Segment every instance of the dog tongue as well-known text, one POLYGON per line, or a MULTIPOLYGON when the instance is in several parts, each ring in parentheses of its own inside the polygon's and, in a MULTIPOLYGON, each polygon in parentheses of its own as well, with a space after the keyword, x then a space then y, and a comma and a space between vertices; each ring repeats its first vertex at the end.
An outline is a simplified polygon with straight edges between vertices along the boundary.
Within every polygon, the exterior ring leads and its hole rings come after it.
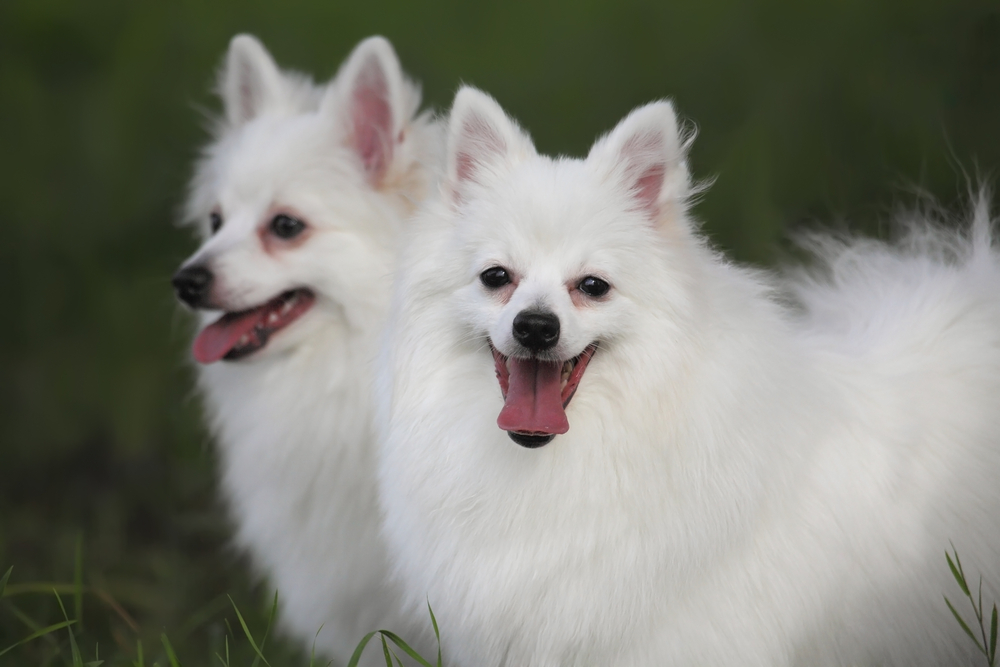
POLYGON ((561 392, 561 376, 562 362, 544 362, 533 359, 509 358, 509 383, 504 406, 497 420, 498 426, 505 431, 512 431, 549 434, 564 434, 570 429, 565 412, 561 392))
POLYGON ((252 310, 238 313, 229 313, 222 316, 218 320, 201 331, 194 341, 192 350, 195 358, 199 363, 208 364, 215 362, 221 359, 236 345, 243 335, 249 334, 260 321, 262 308, 257 308, 252 310))

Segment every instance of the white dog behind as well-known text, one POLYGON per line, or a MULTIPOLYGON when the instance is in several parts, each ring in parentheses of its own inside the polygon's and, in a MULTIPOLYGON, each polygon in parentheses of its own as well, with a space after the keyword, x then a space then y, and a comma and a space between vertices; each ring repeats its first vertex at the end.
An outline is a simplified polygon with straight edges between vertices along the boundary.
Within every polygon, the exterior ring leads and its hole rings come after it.
POLYGON ((709 248, 685 211, 690 189, 684 142, 669 102, 639 108, 594 145, 586 160, 546 158, 490 97, 467 87, 458 94, 451 114, 442 194, 411 224, 380 372, 385 430, 379 472, 387 537, 412 607, 431 601, 440 625, 446 656, 459 665, 537 667, 563 665, 969 665, 976 650, 948 612, 941 595, 961 598, 943 557, 953 540, 969 571, 1000 584, 1000 262, 991 244, 986 206, 977 207, 970 237, 917 224, 904 244, 821 241, 822 268, 788 283, 734 265, 709 248))
POLYGON ((193 347, 210 424, 219 446, 222 487, 236 522, 236 539, 279 592, 281 623, 308 645, 322 625, 316 646, 344 663, 365 632, 387 626, 414 637, 414 624, 398 613, 398 590, 386 583, 386 555, 379 533, 370 401, 371 363, 389 300, 391 275, 401 224, 434 182, 441 133, 425 114, 418 117, 419 89, 404 77, 391 45, 380 37, 361 42, 329 85, 318 87, 301 75, 280 71, 258 40, 238 35, 231 43, 219 85, 226 113, 194 174, 186 217, 200 230, 204 242, 173 279, 180 299, 206 313, 193 347))

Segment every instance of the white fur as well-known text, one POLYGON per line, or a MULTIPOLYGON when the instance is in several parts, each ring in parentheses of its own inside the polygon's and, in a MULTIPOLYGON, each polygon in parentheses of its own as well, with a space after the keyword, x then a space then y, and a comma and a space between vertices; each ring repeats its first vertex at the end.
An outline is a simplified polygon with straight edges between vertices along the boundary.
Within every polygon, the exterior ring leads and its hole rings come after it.
MULTIPOLYGON (((371 363, 389 300, 391 271, 402 221, 426 194, 436 169, 440 130, 426 115, 416 116, 420 90, 403 76, 391 45, 380 37, 361 42, 329 85, 317 87, 301 75, 280 71, 256 38, 235 36, 219 81, 226 112, 194 175, 186 216, 200 231, 204 244, 185 265, 209 265, 216 275, 214 298, 229 312, 256 306, 291 288, 308 287, 316 293, 316 305, 251 357, 199 367, 199 379, 211 427, 219 446, 222 488, 236 523, 236 540, 279 593, 281 624, 308 647, 318 631, 317 648, 344 663, 366 631, 390 627, 418 642, 426 611, 413 619, 398 612, 398 589, 386 582, 386 551, 379 535, 370 393, 371 363), (373 173, 355 149, 352 111, 361 72, 384 76, 392 115, 392 131, 383 133, 392 158, 373 173), (305 242, 267 251, 261 240, 275 211, 290 211, 310 225, 305 242), (221 212, 225 224, 212 236, 208 225, 211 211, 221 212)), ((201 318, 204 325, 219 315, 212 312, 201 318)))
POLYGON ((379 480, 387 540, 413 608, 430 601, 440 625, 446 658, 458 665, 921 665, 970 664, 976 651, 949 613, 941 596, 963 602, 943 557, 953 540, 970 575, 1000 585, 1000 261, 991 243, 986 205, 976 208, 972 235, 917 224, 905 244, 820 239, 818 269, 781 278, 736 266, 710 249, 687 217, 685 143, 668 102, 636 110, 582 160, 544 158, 491 98, 466 88, 453 105, 442 194, 411 224, 379 372, 384 428, 379 480), (558 313, 563 330, 556 356, 569 359, 594 339, 599 347, 567 411, 571 430, 540 449, 519 448, 495 423, 503 403, 486 340, 510 355, 510 318, 529 304, 558 313), (478 275, 498 263, 519 279, 508 299, 483 287, 478 275), (605 278, 613 287, 604 300, 580 300, 574 285, 586 274, 605 278))

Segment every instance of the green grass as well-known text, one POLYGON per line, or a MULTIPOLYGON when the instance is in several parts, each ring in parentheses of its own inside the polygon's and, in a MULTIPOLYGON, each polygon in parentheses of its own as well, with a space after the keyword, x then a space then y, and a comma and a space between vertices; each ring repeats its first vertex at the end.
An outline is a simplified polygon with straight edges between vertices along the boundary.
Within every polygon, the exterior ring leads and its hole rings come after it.
POLYGON ((957 622, 983 655, 989 667, 994 667, 996 663, 996 653, 998 633, 998 613, 996 604, 993 605, 989 618, 989 631, 987 631, 982 595, 982 580, 980 576, 977 594, 974 598, 968 583, 957 551, 952 544, 952 553, 946 553, 947 562, 953 576, 971 605, 977 624, 978 636, 948 598, 944 598, 946 604, 957 622))
POLYGON ((360 659, 367 646, 375 636, 379 636, 386 667, 402 666, 402 662, 396 652, 388 645, 387 640, 423 667, 442 667, 442 657, 439 628, 432 609, 428 603, 428 610, 438 644, 438 650, 435 663, 432 663, 411 648, 404 640, 394 633, 388 630, 381 630, 368 633, 359 643, 348 663, 348 667, 357 667, 360 659))
MULTIPOLYGON (((16 567, 9 567, 0 579, 0 664, 79 667, 114 666, 192 666, 209 665, 246 666, 271 665, 275 667, 321 664, 309 658, 301 648, 273 634, 273 622, 277 607, 277 597, 272 595, 265 601, 260 591, 250 586, 236 593, 216 595, 192 609, 174 609, 170 615, 151 614, 143 605, 118 598, 115 581, 96 583, 88 580, 85 574, 82 540, 78 540, 72 557, 73 573, 69 583, 18 579, 16 567), (264 660, 265 648, 271 656, 264 660)), ((182 600, 193 599, 185 591, 182 600)), ((119 590, 132 597, 126 587, 119 590)))
MULTIPOLYGON (((206 626, 221 625, 225 630, 218 648, 205 655, 203 647, 196 644, 190 648, 180 644, 175 648, 168 631, 158 631, 158 641, 144 643, 142 630, 120 605, 103 591, 83 584, 82 571, 71 584, 53 584, 41 582, 10 583, 14 567, 10 566, 0 579, 0 623, 13 619, 26 628, 27 634, 7 646, 0 645, 0 664, 47 665, 73 667, 125 666, 136 667, 189 667, 193 665, 212 665, 216 667, 290 667, 294 665, 313 667, 329 667, 332 663, 318 659, 314 646, 307 659, 300 653, 291 656, 286 647, 279 646, 269 659, 266 654, 278 608, 277 592, 271 599, 263 630, 256 633, 251 629, 254 619, 249 622, 232 597, 226 595, 229 605, 210 614, 199 614, 198 622, 206 626), (21 601, 33 597, 29 602, 54 602, 60 621, 53 623, 44 622, 21 601), (130 635, 108 637, 95 628, 109 625, 103 615, 116 616, 132 629, 130 635), (85 619, 84 602, 89 597, 101 602, 85 619), (64 601, 64 595, 72 599, 72 619, 64 601), (146 645, 156 647, 147 653, 146 645)), ((428 610, 439 644, 436 660, 432 662, 419 654, 402 638, 389 630, 372 631, 361 639, 346 667, 355 667, 373 639, 378 636, 387 667, 400 667, 403 663, 399 656, 401 652, 423 667, 441 667, 442 661, 437 622, 429 605, 428 610)), ((82 558, 78 550, 76 561, 81 564, 82 558)), ((190 636, 190 631, 177 633, 181 636, 190 636)))
MULTIPOLYGON (((220 647, 207 656, 196 649, 189 654, 176 651, 166 631, 161 631, 155 653, 145 653, 140 629, 119 604, 102 591, 83 584, 82 551, 78 546, 75 559, 77 574, 72 584, 10 583, 14 566, 9 567, 0 579, 0 624, 10 616, 25 626, 29 633, 7 646, 0 645, 1 664, 64 665, 68 667, 95 667, 120 665, 134 667, 190 667, 194 665, 212 665, 216 667, 291 667, 298 665, 313 667, 331 667, 332 662, 318 661, 314 646, 307 659, 299 655, 293 658, 279 649, 269 660, 265 653, 278 609, 278 594, 274 594, 267 610, 265 627, 256 636, 234 599, 227 595, 229 607, 196 615, 198 623, 208 625, 221 623, 225 628, 220 647), (102 659, 101 638, 85 629, 83 610, 86 597, 94 597, 103 603, 102 613, 116 615, 131 627, 134 635, 125 640, 119 636, 104 644, 102 659), (62 619, 54 623, 43 622, 30 615, 20 603, 23 596, 52 596, 62 619), (72 596, 74 616, 70 619, 62 595, 72 596), (235 619, 239 631, 234 631, 230 619, 235 619)), ((956 621, 982 654, 988 667, 995 667, 998 635, 998 611, 995 603, 990 613, 984 613, 981 577, 976 595, 969 584, 957 550, 952 545, 952 553, 946 553, 947 566, 971 605, 976 623, 970 625, 946 596, 944 600, 956 621)), ((422 667, 442 667, 439 626, 429 603, 428 611, 438 644, 436 659, 432 662, 409 646, 404 639, 387 629, 371 631, 360 640, 346 667, 357 667, 362 656, 377 636, 386 667, 403 667, 400 651, 422 667)))

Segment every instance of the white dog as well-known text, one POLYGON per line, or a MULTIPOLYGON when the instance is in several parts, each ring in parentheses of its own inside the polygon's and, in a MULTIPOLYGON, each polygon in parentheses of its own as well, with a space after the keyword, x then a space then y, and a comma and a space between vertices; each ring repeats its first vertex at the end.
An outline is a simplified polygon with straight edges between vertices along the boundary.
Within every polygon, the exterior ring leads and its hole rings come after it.
POLYGON ((370 391, 375 344, 384 322, 401 224, 434 181, 441 132, 426 115, 418 115, 419 89, 405 78, 390 44, 379 36, 361 42, 329 85, 318 87, 301 75, 280 71, 262 45, 249 35, 233 38, 219 84, 226 113, 194 174, 186 217, 200 230, 204 243, 173 278, 180 299, 206 313, 193 347, 210 424, 220 448, 222 487, 236 521, 236 539, 279 592, 280 619, 287 630, 310 644, 322 625, 316 646, 345 662, 365 632, 386 626, 413 637, 414 625, 398 613, 398 589, 386 584, 386 553, 379 535, 370 391))
POLYGON ((524 667, 567 665, 968 665, 976 650, 950 615, 941 595, 963 601, 944 559, 951 539, 971 572, 1000 584, 1000 262, 991 244, 986 206, 979 207, 970 237, 916 225, 906 244, 818 240, 826 262, 787 290, 778 280, 734 265, 709 248, 687 215, 686 143, 669 102, 640 107, 594 145, 586 160, 546 158, 490 97, 466 87, 456 97, 449 124, 442 195, 411 223, 380 370, 385 428, 379 474, 388 541, 413 607, 430 600, 440 625, 445 654, 460 665, 524 667))

